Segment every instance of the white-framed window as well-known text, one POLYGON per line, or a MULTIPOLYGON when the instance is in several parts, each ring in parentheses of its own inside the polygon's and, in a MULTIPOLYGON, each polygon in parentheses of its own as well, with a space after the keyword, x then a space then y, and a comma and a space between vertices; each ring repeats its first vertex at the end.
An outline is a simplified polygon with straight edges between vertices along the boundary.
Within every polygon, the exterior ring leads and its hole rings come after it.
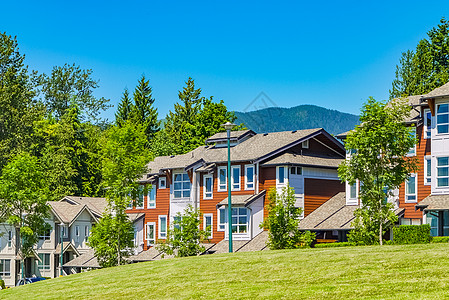
POLYGON ((226 209, 223 207, 222 207, 217 210, 217 231, 225 231, 226 219, 226 209))
POLYGON ((423 114, 424 132, 424 137, 425 139, 429 139, 431 136, 431 123, 432 117, 430 109, 424 109, 423 114))
POLYGON ((135 208, 138 209, 143 209, 144 207, 144 191, 145 187, 143 185, 139 185, 138 187, 138 191, 137 198, 135 201, 135 208))
POLYGON ((309 140, 305 140, 307 141, 303 141, 302 144, 302 148, 307 149, 309 148, 309 140))
POLYGON ((167 216, 165 215, 159 215, 159 227, 158 238, 161 239, 166 239, 167 237, 167 216))
POLYGON ((159 180, 159 189, 165 189, 166 187, 166 177, 160 177, 159 180))
POLYGON ((449 157, 437 157, 437 172, 436 177, 437 183, 437 187, 448 187, 449 185, 449 157))
POLYGON ((0 276, 9 276, 11 275, 10 264, 11 260, 9 259, 0 259, 0 276))
POLYGON ((174 216, 173 219, 173 228, 177 229, 181 229, 182 217, 178 215, 179 216, 174 216))
POLYGON ((237 191, 241 189, 241 167, 239 166, 232 166, 231 168, 231 172, 232 178, 231 176, 232 191, 237 191))
POLYGON ((248 219, 247 208, 242 207, 238 207, 236 208, 232 208, 232 233, 247 233, 248 231, 248 219))
MULTIPOLYGON (((416 154, 416 144, 411 148, 410 147, 409 153, 408 151, 407 156, 415 156, 416 154)), ((411 132, 410 134, 415 140, 416 138, 416 127, 413 127, 411 132)))
POLYGON ((349 199, 352 200, 356 200, 357 198, 357 182, 353 183, 355 184, 349 185, 349 199))
POLYGON ((63 225, 62 227, 63 233, 63 237, 66 238, 68 237, 68 229, 67 225, 63 225))
POLYGON ((190 196, 190 188, 191 186, 190 179, 187 173, 176 173, 172 176, 174 177, 173 184, 174 189, 173 190, 174 199, 178 199, 189 198, 190 196))
POLYGON ((254 169, 255 171, 254 165, 250 164, 251 165, 245 165, 245 190, 254 190, 254 182, 255 174, 254 169))
POLYGON ((90 229, 88 225, 86 225, 85 228, 84 236, 86 243, 88 240, 88 238, 90 234, 90 229))
POLYGON ((208 231, 210 233, 208 237, 206 238, 211 239, 212 239, 213 235, 213 215, 212 213, 208 213, 203 215, 203 229, 204 231, 208 231))
POLYGON ((13 247, 12 246, 12 243, 13 233, 10 229, 8 232, 8 238, 7 243, 9 248, 13 247))
POLYGON ((223 167, 218 167, 218 191, 227 191, 227 167, 225 166, 221 166, 223 167))
POLYGON ((75 227, 75 239, 78 243, 79 239, 80 233, 79 227, 77 224, 75 227))
POLYGON ((213 197, 213 176, 211 175, 205 175, 203 178, 203 198, 206 199, 212 199, 213 197))
POLYGON ((424 159, 424 185, 430 185, 431 183, 431 157, 429 156, 425 156, 424 159))
POLYGON ((406 203, 410 203, 417 202, 417 175, 415 174, 411 174, 408 180, 406 180, 405 187, 405 201, 406 203))
POLYGON ((146 233, 145 238, 150 245, 151 243, 151 245, 155 243, 155 222, 149 222, 147 223, 146 224, 146 233))
MULTIPOLYGON (((39 239, 46 241, 44 240, 50 240, 51 230, 52 229, 47 229, 42 233, 43 234, 39 236, 39 239)), ((8 243, 9 245, 9 240, 8 243)))
POLYGON ((282 185, 282 184, 286 184, 288 179, 288 175, 287 173, 288 167, 284 166, 278 166, 276 172, 276 176, 277 184, 282 185))
POLYGON ((445 134, 449 133, 449 106, 448 102, 443 104, 438 104, 437 107, 436 115, 437 133, 440 134, 445 134))
POLYGON ((156 208, 156 190, 155 186, 151 185, 150 184, 147 188, 147 207, 148 209, 152 209, 156 208))
POLYGON ((50 254, 48 253, 39 253, 38 255, 39 259, 38 262, 38 266, 39 270, 50 270, 50 254))
POLYGON ((302 167, 301 167, 294 166, 290 167, 290 174, 295 175, 302 175, 302 167))

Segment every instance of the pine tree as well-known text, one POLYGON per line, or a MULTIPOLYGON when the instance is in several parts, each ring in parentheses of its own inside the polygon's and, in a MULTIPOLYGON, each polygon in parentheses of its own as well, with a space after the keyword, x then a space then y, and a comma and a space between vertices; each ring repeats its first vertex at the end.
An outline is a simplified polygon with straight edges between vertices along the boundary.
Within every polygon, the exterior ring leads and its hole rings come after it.
POLYGON ((125 122, 129 120, 131 117, 131 112, 133 111, 134 107, 129 96, 129 92, 127 88, 125 88, 121 101, 118 106, 117 111, 115 115, 115 122, 117 126, 122 127, 123 127, 125 122))

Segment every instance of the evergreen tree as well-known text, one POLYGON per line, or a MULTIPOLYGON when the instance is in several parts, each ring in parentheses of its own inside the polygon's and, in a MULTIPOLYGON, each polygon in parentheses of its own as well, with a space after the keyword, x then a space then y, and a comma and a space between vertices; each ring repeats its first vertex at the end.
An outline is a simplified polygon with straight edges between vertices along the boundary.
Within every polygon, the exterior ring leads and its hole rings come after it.
POLYGON ((420 40, 414 51, 409 51, 403 52, 399 63, 396 67, 395 78, 392 83, 392 88, 390 91, 390 99, 413 95, 425 94, 438 87, 443 85, 449 81, 449 21, 442 18, 439 25, 433 28, 427 33, 429 39, 424 39, 420 40))
POLYGON ((155 100, 152 96, 152 89, 149 85, 149 80, 147 80, 143 74, 137 85, 133 94, 134 102, 134 106, 132 106, 132 120, 138 124, 142 124, 145 133, 147 137, 149 143, 157 131, 159 131, 160 123, 158 120, 158 116, 157 109, 153 106, 155 100))
POLYGON ((127 88, 125 88, 121 101, 118 106, 117 111, 115 115, 115 122, 117 126, 122 127, 123 127, 124 123, 127 121, 131 118, 131 114, 134 109, 134 107, 129 96, 129 92, 127 88))

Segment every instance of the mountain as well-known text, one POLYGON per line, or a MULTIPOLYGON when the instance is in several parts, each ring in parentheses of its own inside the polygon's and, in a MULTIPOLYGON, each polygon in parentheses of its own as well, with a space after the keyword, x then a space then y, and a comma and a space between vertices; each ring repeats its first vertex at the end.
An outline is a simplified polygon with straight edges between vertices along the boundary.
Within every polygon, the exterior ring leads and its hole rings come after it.
POLYGON ((323 128, 330 133, 335 135, 353 129, 359 122, 359 116, 313 105, 300 105, 298 106, 289 108, 271 107, 259 110, 246 112, 235 112, 237 119, 234 123, 239 124, 243 123, 248 128, 258 133, 284 131, 317 128, 323 128))

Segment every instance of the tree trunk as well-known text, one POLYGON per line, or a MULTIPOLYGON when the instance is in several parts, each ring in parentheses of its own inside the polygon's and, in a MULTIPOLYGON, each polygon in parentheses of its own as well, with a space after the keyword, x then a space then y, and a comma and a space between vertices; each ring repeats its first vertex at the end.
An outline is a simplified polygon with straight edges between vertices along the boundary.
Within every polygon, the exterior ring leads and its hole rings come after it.
POLYGON ((380 222, 379 235, 379 241, 381 246, 383 245, 382 236, 382 222, 380 222))

